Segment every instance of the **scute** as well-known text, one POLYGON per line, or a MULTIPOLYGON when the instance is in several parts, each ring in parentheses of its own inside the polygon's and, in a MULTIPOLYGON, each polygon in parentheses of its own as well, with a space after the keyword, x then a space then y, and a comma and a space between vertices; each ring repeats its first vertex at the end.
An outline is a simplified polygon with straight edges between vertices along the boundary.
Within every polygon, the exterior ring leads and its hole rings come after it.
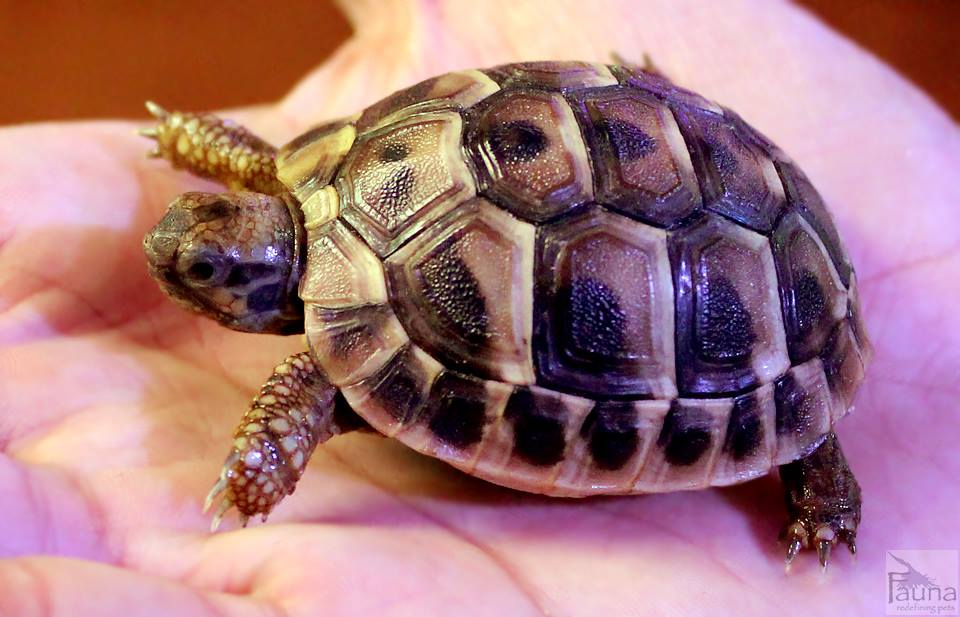
POLYGON ((407 239, 475 193, 473 178, 460 153, 461 116, 454 112, 437 112, 413 116, 364 137, 353 149, 338 176, 337 184, 341 200, 342 215, 380 256, 388 255, 407 239))
POLYGON ((478 477, 523 490, 558 495, 658 492, 739 483, 809 453, 851 406, 873 351, 862 320, 855 276, 828 211, 808 179, 778 147, 732 112, 659 76, 633 68, 581 62, 519 63, 441 75, 394 94, 354 117, 310 130, 281 150, 277 172, 304 212, 306 269, 301 281, 310 349, 351 407, 376 429, 478 477))
POLYGON ((539 381, 548 387, 600 398, 613 395, 623 395, 668 398, 676 396, 673 329, 674 315, 673 288, 666 246, 666 232, 599 209, 592 209, 581 216, 541 227, 538 235, 536 313, 539 317, 534 330, 534 348, 539 381))
POLYGON ((694 166, 698 171, 705 207, 742 224, 764 233, 768 233, 785 205, 784 189, 773 161, 735 122, 715 114, 678 107, 675 111, 678 123, 691 152, 694 166))
POLYGON ((449 367, 469 370, 479 375, 512 383, 527 384, 534 382, 530 344, 531 336, 534 236, 534 226, 517 219, 481 198, 461 206, 438 224, 415 238, 386 261, 391 304, 413 339, 449 367))
POLYGON ((593 189, 585 146, 571 107, 561 95, 542 91, 506 90, 492 96, 472 110, 466 144, 476 163, 483 193, 520 218, 532 221, 544 221, 566 212, 592 198, 593 189))
POLYGON ((779 283, 768 239, 713 214, 703 217, 693 225, 671 233, 669 244, 676 293, 677 315, 676 331, 678 385, 682 393, 689 395, 738 392, 772 381, 790 367, 779 297, 779 283))
POLYGON ((596 200, 628 216, 665 228, 676 226, 701 207, 700 191, 688 151, 670 109, 654 97, 641 95, 632 89, 609 89, 587 90, 575 96, 575 107, 592 153, 592 163, 597 185, 596 200))

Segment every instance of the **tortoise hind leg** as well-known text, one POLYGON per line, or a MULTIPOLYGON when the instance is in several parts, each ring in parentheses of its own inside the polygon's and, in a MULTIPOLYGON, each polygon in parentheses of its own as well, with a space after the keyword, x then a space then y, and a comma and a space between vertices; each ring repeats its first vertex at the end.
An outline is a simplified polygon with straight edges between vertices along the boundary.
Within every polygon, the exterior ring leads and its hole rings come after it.
POLYGON ((787 569, 800 550, 815 545, 821 566, 824 570, 829 562, 831 548, 838 542, 845 542, 852 555, 856 552, 855 538, 861 515, 861 493, 860 488, 843 454, 836 433, 830 432, 820 446, 807 456, 780 467, 780 474, 784 485, 788 519, 783 533, 788 543, 786 562, 787 569))
POLYGON ((233 506, 237 508, 244 527, 250 516, 260 514, 264 519, 282 498, 293 492, 316 446, 333 436, 354 430, 369 428, 365 421, 353 412, 334 386, 330 385, 307 351, 289 357, 275 369, 242 419, 234 434, 233 448, 225 461, 218 479, 206 499, 204 512, 219 500, 211 528, 215 531, 225 513, 233 506))
POLYGON ((276 177, 276 148, 236 123, 222 119, 212 114, 195 114, 179 112, 168 112, 155 103, 147 102, 147 110, 160 121, 156 126, 138 131, 141 135, 156 140, 156 147, 149 153, 151 157, 166 158, 176 169, 184 169, 198 176, 215 180, 223 184, 231 190, 246 190, 271 195, 280 195, 285 189, 276 177))

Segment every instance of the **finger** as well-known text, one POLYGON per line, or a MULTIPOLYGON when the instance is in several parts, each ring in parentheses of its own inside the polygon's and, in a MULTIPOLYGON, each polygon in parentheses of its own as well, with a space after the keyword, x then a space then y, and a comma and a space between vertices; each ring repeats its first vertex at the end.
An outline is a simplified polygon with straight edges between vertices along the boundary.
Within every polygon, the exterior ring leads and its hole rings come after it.
POLYGON ((138 615, 143 617, 176 615, 180 617, 238 617, 275 615, 281 612, 278 608, 252 597, 198 590, 182 584, 106 565, 77 560, 56 558, 23 558, 0 562, 0 615, 15 615, 19 617, 69 617, 138 615))

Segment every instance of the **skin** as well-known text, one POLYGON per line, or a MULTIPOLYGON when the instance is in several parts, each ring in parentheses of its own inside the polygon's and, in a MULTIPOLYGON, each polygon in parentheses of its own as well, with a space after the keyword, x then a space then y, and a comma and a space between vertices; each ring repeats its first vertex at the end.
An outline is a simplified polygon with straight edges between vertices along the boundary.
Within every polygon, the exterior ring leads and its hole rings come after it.
POLYGON ((777 476, 726 489, 630 498, 564 501, 500 490, 372 435, 348 434, 319 448, 295 495, 276 508, 269 525, 209 536, 201 502, 222 461, 232 428, 277 360, 301 348, 298 339, 242 335, 180 310, 151 282, 139 242, 175 196, 188 190, 217 191, 218 187, 143 158, 144 145, 129 122, 28 126, 0 131, 0 469, 5 531, 1 538, 0 615, 287 615, 426 614, 491 615, 755 615, 881 614, 886 549, 960 547, 956 404, 959 353, 960 193, 954 177, 960 161, 957 126, 906 81, 792 7, 770 3, 612 3, 605 13, 578 14, 573 3, 535 1, 509 11, 498 3, 397 2, 348 4, 359 34, 278 104, 231 115, 271 142, 281 143, 315 122, 353 112, 391 91, 441 71, 529 58, 568 57, 607 61, 611 50, 639 59, 645 50, 673 80, 730 106, 793 155, 830 203, 858 271, 865 316, 877 351, 855 411, 837 430, 865 497, 857 564, 839 551, 825 578, 809 553, 784 578, 781 547, 771 541, 786 515, 777 476))

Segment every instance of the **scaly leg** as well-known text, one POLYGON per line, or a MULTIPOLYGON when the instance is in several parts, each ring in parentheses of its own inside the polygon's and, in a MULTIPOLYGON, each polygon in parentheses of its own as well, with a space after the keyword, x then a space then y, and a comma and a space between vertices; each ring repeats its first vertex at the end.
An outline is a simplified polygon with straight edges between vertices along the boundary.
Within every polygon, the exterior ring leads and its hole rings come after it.
POLYGON ((245 526, 249 517, 260 514, 264 520, 276 504, 284 497, 292 493, 316 446, 335 435, 367 427, 366 423, 352 411, 333 386, 328 383, 308 352, 302 352, 289 357, 275 369, 235 431, 233 447, 222 468, 219 478, 206 498, 204 511, 210 510, 216 500, 220 500, 211 525, 213 532, 217 529, 225 513, 234 505, 239 512, 241 523, 245 526))
POLYGON ((784 485, 788 517, 784 532, 788 545, 786 563, 787 569, 800 550, 815 545, 821 566, 824 570, 829 562, 831 548, 839 541, 845 542, 852 555, 856 553, 855 537, 861 516, 861 493, 860 488, 843 454, 835 433, 831 432, 817 449, 806 457, 780 467, 780 474, 784 485))
POLYGON ((154 127, 140 130, 140 134, 155 140, 157 145, 149 154, 153 157, 161 157, 169 161, 175 168, 187 170, 196 175, 218 181, 234 191, 245 190, 271 195, 280 195, 285 189, 277 179, 275 163, 276 149, 243 127, 231 121, 221 119, 211 114, 194 114, 178 112, 168 112, 155 103, 147 102, 147 108, 160 122, 154 127))

